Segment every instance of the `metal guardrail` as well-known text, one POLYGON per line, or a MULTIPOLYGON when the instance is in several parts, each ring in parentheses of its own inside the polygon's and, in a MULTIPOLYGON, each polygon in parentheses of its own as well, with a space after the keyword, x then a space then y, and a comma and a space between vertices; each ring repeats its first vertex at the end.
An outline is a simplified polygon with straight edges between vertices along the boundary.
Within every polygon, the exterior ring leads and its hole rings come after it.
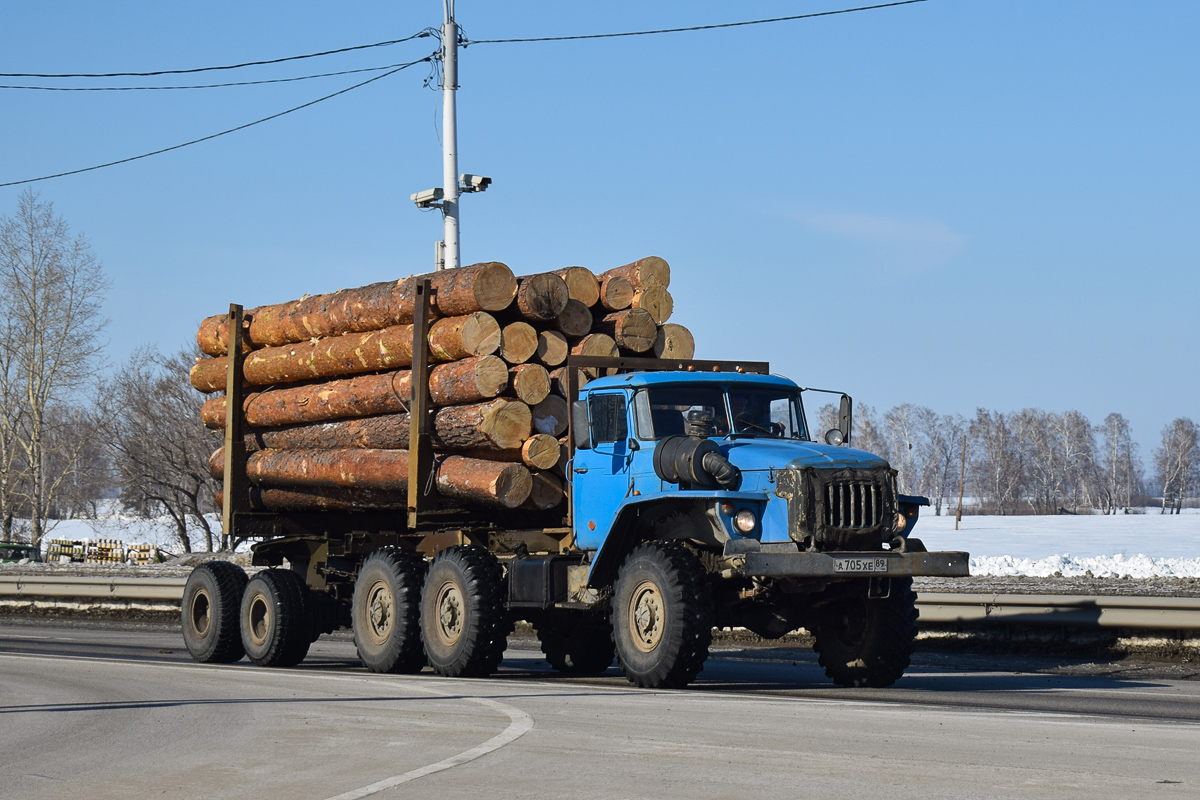
MULTIPOLYGON (((1023 625, 1061 625, 1073 627, 1109 627, 1143 629, 1200 630, 1200 597, 1104 596, 925 592, 919 594, 917 604, 922 622, 945 624, 1001 623, 1023 625)), ((181 601, 186 578, 61 577, 57 576, 0 576, 0 596, 51 598, 181 601)))
POLYGON ((0 596, 55 598, 146 600, 168 600, 178 602, 182 600, 186 578, 75 577, 55 576, 0 576, 0 596))
POLYGON ((1150 629, 1200 630, 1200 597, 1093 596, 1069 595, 962 593, 926 593, 917 595, 921 623, 1001 623, 1023 625, 1062 625, 1074 627, 1108 627, 1150 629))

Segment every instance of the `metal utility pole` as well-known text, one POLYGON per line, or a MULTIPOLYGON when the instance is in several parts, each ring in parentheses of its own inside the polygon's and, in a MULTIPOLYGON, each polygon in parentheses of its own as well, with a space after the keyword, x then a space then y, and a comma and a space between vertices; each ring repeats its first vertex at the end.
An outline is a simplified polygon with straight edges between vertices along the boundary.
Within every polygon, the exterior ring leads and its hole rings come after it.
POLYGON ((460 266, 459 233, 459 187, 457 153, 456 103, 455 92, 457 88, 457 49, 458 27, 454 18, 454 0, 443 0, 445 21, 441 29, 442 57, 443 133, 443 194, 441 206, 444 218, 444 268, 456 268, 460 266))

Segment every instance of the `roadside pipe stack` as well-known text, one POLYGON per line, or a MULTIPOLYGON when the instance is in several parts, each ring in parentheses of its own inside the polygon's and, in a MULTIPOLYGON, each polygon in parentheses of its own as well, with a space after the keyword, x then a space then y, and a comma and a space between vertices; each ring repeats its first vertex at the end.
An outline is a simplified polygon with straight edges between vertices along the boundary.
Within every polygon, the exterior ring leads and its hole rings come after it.
MULTIPOLYGON (((415 296, 418 282, 428 278, 432 292, 427 337, 430 361, 428 387, 433 406, 434 489, 452 502, 501 508, 554 509, 564 501, 567 416, 565 362, 568 355, 633 356, 687 359, 694 356, 694 340, 687 328, 667 321, 673 312, 669 265, 659 257, 648 257, 599 274, 578 266, 517 278, 504 263, 488 262, 246 310, 242 327, 245 437, 251 508, 272 510, 399 509, 406 508, 415 296)), ((226 313, 204 319, 196 336, 202 356, 191 369, 191 385, 206 394, 225 390, 229 317, 226 313)), ((224 427, 226 399, 219 395, 204 402, 200 415, 207 428, 224 427)), ((210 459, 210 473, 223 477, 223 447, 210 459)), ((599 376, 594 370, 580 370, 578 386, 599 376)))

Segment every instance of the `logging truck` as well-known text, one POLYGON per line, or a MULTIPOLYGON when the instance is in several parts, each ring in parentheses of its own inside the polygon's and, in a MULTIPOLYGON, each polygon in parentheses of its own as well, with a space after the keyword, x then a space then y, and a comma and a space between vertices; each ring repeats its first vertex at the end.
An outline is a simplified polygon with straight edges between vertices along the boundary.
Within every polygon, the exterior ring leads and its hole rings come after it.
MULTIPOLYGON (((413 286, 404 425, 407 447, 374 464, 376 485, 403 486, 406 507, 382 507, 368 489, 352 487, 307 506, 253 478, 268 473, 267 460, 302 451, 278 450, 248 434, 243 311, 232 306, 224 336, 224 450, 220 452, 223 522, 234 538, 253 538, 253 577, 229 562, 209 562, 195 569, 186 585, 181 614, 186 648, 197 661, 289 666, 301 661, 320 634, 349 627, 364 667, 379 673, 414 673, 428 667, 441 676, 487 676, 497 669, 516 620, 533 625, 547 660, 557 671, 599 675, 617 662, 629 681, 641 687, 684 687, 697 677, 707 657, 714 627, 739 627, 773 639, 803 627, 812 633, 820 662, 831 681, 844 686, 888 686, 907 669, 918 631, 913 576, 967 576, 967 552, 929 552, 911 533, 925 499, 897 494, 896 472, 883 458, 851 448, 852 401, 841 394, 837 428, 821 433, 811 430, 800 385, 770 373, 767 363, 576 354, 564 356, 562 413, 567 417, 556 471, 537 472, 558 494, 551 503, 530 502, 528 484, 514 508, 504 504, 510 465, 435 452, 435 443, 452 435, 431 397, 430 282, 413 286), (491 506, 471 504, 485 493, 491 506)), ((301 466, 304 472, 338 468, 312 457, 301 466)), ((558 450, 559 439, 546 435, 542 442, 558 450)))

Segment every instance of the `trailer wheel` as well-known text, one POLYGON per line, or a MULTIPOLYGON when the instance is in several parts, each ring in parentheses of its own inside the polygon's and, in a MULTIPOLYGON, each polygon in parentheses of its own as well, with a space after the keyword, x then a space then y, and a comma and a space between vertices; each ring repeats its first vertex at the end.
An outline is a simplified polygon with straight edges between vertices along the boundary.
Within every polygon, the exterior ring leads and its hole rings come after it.
POLYGON ((869 598, 865 586, 853 596, 847 596, 817 608, 814 648, 827 677, 839 685, 849 687, 884 687, 892 685, 902 676, 914 651, 917 629, 916 594, 912 591, 912 578, 892 578, 889 596, 885 598, 869 598))
POLYGON ((209 561, 193 569, 186 583, 181 605, 181 623, 186 648, 194 660, 203 663, 234 663, 245 655, 239 632, 238 616, 241 597, 248 580, 245 572, 238 565, 222 561, 209 561))
POLYGON ((420 594, 426 565, 419 555, 403 549, 387 547, 376 550, 365 559, 355 582, 352 605, 352 628, 358 655, 369 671, 380 673, 417 673, 426 663, 420 635, 420 594))
POLYGON ((547 662, 557 671, 578 675, 596 675, 604 673, 612 664, 615 654, 611 626, 607 618, 591 615, 574 623, 544 624, 538 626, 537 635, 547 662))
POLYGON ((484 677, 491 674, 501 662, 511 624, 505 605, 501 568, 496 558, 481 547, 459 545, 445 549, 435 556, 426 575, 421 599, 421 634, 428 663, 437 674, 449 677, 484 677))
POLYGON ((612 602, 612 627, 616 653, 627 678, 636 685, 649 688, 683 688, 699 674, 708 655, 714 617, 712 598, 708 590, 704 569, 693 554, 677 542, 651 541, 638 546, 627 557, 619 570, 612 602))
POLYGON ((271 569, 260 572, 250 579, 243 594, 240 610, 241 641, 250 660, 257 665, 271 667, 290 667, 302 661, 307 654, 311 641, 312 624, 308 606, 308 589, 302 578, 294 571, 283 569, 271 569))

